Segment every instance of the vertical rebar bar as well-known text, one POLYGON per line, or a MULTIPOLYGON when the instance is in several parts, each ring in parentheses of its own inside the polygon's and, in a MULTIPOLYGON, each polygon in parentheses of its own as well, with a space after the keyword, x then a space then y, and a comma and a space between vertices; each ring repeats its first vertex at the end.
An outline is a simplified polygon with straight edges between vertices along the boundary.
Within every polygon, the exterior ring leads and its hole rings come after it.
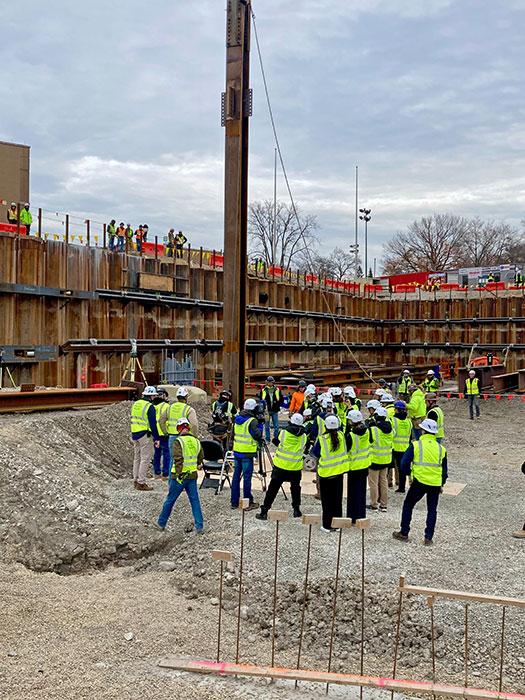
POLYGON ((158 237, 159 236, 155 235, 155 259, 157 262, 158 258, 158 237))
POLYGON ((219 605, 218 628, 217 651, 217 655, 216 659, 218 663, 220 660, 220 650, 221 632, 222 610, 223 584, 223 574, 224 562, 222 559, 220 562, 220 573, 219 596, 219 605))
POLYGON ((38 208, 38 216, 37 231, 37 235, 40 239, 42 236, 42 208, 38 208))
POLYGON ((238 600, 237 623, 236 650, 236 663, 240 662, 239 661, 240 629, 241 613, 242 589, 243 562, 244 554, 244 538, 245 516, 245 511, 242 502, 241 505, 242 510, 241 521, 241 536, 240 549, 239 572, 239 591, 238 600))
MULTIPOLYGON (((364 630, 365 608, 365 531, 363 528, 361 531, 361 640, 360 663, 360 673, 362 677, 364 673, 364 630)), ((363 686, 360 686, 360 700, 363 698, 363 686)))
POLYGON ((67 246, 69 243, 69 214, 66 214, 65 217, 65 240, 67 246))
POLYGON ((105 224, 103 224, 103 248, 106 249, 107 243, 107 225, 105 224))
MULTIPOLYGON (((398 608, 396 628, 396 633, 394 651, 394 658, 393 665, 392 678, 395 679, 396 677, 397 665, 398 653, 399 649, 400 631, 401 616, 402 612, 403 596, 403 590, 402 590, 405 580, 405 576, 400 576, 399 588, 401 589, 399 593, 398 608)), ((394 690, 391 693, 392 700, 394 696, 394 690)))
POLYGON ((90 241, 91 237, 90 230, 90 221, 88 218, 86 221, 86 233, 87 247, 90 247, 90 241))
POLYGON ((273 600, 273 609, 272 634, 271 668, 274 668, 275 652, 275 631, 276 617, 277 595, 277 582, 278 560, 279 529, 279 520, 276 520, 275 552, 274 561, 274 577, 273 600))
MULTIPOLYGON (((335 628, 336 616, 337 596, 338 590, 339 574, 341 550, 342 538, 342 528, 339 528, 339 535, 336 569, 334 588, 334 593, 332 615, 331 631, 329 648, 328 669, 329 673, 331 670, 331 666, 335 628)), ((329 685, 327 682, 326 687, 326 694, 328 694, 329 685)))
POLYGON ((503 606, 502 613, 501 639, 500 652, 499 682, 498 689, 500 693, 502 690, 503 668, 504 664, 504 652, 505 630, 506 606, 503 606))
MULTIPOLYGON (((435 636, 434 613, 434 600, 431 596, 426 600, 430 608, 431 634, 431 650, 432 672, 432 676, 433 682, 435 685, 436 679, 435 649, 435 636)), ((432 696, 434 700, 437 697, 433 694, 432 696)))
MULTIPOLYGON (((307 597, 307 592, 310 563, 311 545, 312 531, 312 524, 309 524, 306 564, 304 585, 303 592, 303 598, 301 616, 300 634, 299 639, 297 663, 296 669, 299 669, 301 660, 303 638, 304 632, 304 626, 307 597)), ((298 683, 296 679, 295 686, 297 689, 298 683)))
POLYGON ((465 672, 464 683, 465 687, 468 687, 468 678, 469 656, 469 615, 469 604, 465 602, 465 637, 464 654, 465 672))

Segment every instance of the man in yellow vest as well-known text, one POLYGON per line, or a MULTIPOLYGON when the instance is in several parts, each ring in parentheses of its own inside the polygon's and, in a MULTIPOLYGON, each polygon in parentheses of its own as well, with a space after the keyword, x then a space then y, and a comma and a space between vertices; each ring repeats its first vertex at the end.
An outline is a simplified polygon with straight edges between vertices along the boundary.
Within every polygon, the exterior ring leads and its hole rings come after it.
POLYGON ((407 404, 407 408, 408 414, 411 419, 413 426, 413 434, 416 439, 420 438, 421 433, 419 426, 420 421, 425 418, 427 409, 425 399, 425 395, 419 386, 412 384, 409 388, 410 399, 407 404))
POLYGON ((165 389, 157 388, 157 396, 153 401, 155 408, 157 419, 157 428, 159 436, 159 446, 154 448, 153 463, 154 478, 166 480, 169 478, 170 462, 169 437, 167 424, 170 406, 168 400, 168 394, 165 389))
POLYGON ((7 220, 9 224, 14 225, 16 226, 18 221, 18 213, 17 204, 13 202, 14 203, 11 203, 10 207, 7 211, 7 220))
POLYGON ((176 423, 179 418, 184 417, 188 418, 191 428, 192 434, 196 437, 198 436, 199 428, 197 416, 194 408, 188 405, 189 392, 186 386, 181 386, 177 389, 176 396, 176 401, 170 405, 167 424, 168 428, 168 432, 170 436, 177 436, 176 423))
POLYGON ((366 426, 361 411, 351 410, 347 415, 347 419, 350 429, 346 436, 346 441, 349 459, 349 466, 347 488, 347 509, 346 516, 354 521, 366 518, 366 493, 368 472, 371 461, 371 446, 372 440, 370 429, 366 426))
POLYGON ((183 259, 183 248, 188 239, 183 233, 182 231, 179 231, 174 237, 176 252, 176 257, 183 259))
POLYGON ((373 440, 370 453, 370 466, 368 476, 368 481, 370 493, 370 501, 369 510, 386 512, 388 500, 388 471, 392 462, 393 431, 384 406, 380 406, 374 410, 373 423, 370 427, 370 432, 373 440))
POLYGON ((474 421, 474 409, 477 418, 480 418, 480 402, 479 398, 480 394, 480 387, 479 380, 476 376, 476 373, 473 369, 469 371, 469 376, 466 380, 465 385, 465 394, 468 400, 470 419, 474 421))
POLYGON ((401 399, 408 400, 409 388, 413 383, 413 382, 409 369, 405 369, 401 374, 398 380, 398 394, 401 399))
POLYGON ((427 413, 426 417, 436 421, 438 427, 438 431, 436 434, 436 439, 438 443, 442 442, 445 436, 444 425, 444 412, 437 404, 437 395, 434 393, 426 393, 425 398, 427 409, 427 413))
POLYGON ((134 450, 133 474, 134 482, 134 488, 141 491, 151 491, 152 487, 146 483, 147 472, 152 460, 154 448, 160 446, 157 425, 157 418, 155 408, 152 401, 157 395, 157 389, 153 386, 146 386, 140 399, 134 402, 131 409, 131 432, 134 450))
POLYGON ((26 227, 26 235, 29 236, 30 234, 30 230, 32 222, 32 215, 29 209, 30 206, 29 203, 26 203, 23 208, 20 212, 20 224, 26 227))
POLYGON ((435 392, 439 391, 441 384, 440 380, 437 377, 432 369, 429 369, 426 377, 422 384, 423 391, 428 392, 435 392))
POLYGON ((240 497, 240 481, 243 480, 243 497, 249 500, 249 506, 246 510, 252 510, 258 507, 258 503, 254 502, 251 486, 254 464, 254 459, 259 449, 262 439, 262 430, 255 415, 257 407, 257 401, 251 398, 244 401, 243 410, 238 413, 234 420, 233 431, 234 471, 231 486, 231 509, 238 509, 240 497))
POLYGON ((177 422, 177 435, 172 445, 171 464, 169 486, 169 491, 158 519, 158 528, 164 530, 176 501, 182 492, 186 491, 190 504, 194 521, 194 527, 186 528, 186 532, 193 532, 201 535, 204 529, 204 524, 197 483, 198 470, 204 459, 203 451, 200 441, 190 433, 190 424, 187 418, 182 417, 177 422))
POLYGON ((433 420, 426 418, 420 424, 422 434, 419 439, 413 441, 403 456, 401 463, 401 469, 405 475, 412 474, 412 482, 405 498, 403 506, 400 531, 393 532, 393 537, 398 540, 407 541, 409 533, 413 509, 418 502, 426 495, 427 505, 427 512, 424 545, 432 545, 437 517, 437 509, 440 494, 448 476, 447 453, 445 447, 436 441, 437 423, 433 420))
POLYGON ((393 435, 393 460, 395 475, 396 493, 405 493, 406 475, 402 473, 400 468, 402 457, 409 446, 411 441, 412 427, 412 421, 408 418, 406 402, 399 400, 394 403, 395 413, 392 419, 393 435))
POLYGON ((272 475, 260 513, 256 514, 256 518, 260 520, 267 520, 267 514, 284 482, 289 482, 292 500, 293 517, 301 517, 301 480, 304 458, 304 453, 308 436, 303 424, 304 420, 300 413, 296 413, 291 416, 288 424, 279 434, 277 450, 273 458, 273 466, 272 475))

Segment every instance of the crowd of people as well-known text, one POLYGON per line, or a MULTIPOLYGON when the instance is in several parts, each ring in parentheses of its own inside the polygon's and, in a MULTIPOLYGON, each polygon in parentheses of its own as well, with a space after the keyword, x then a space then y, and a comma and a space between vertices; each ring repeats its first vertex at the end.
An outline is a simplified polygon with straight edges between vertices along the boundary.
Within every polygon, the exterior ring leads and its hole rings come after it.
MULTIPOLYGON (((140 254, 144 249, 144 244, 148 242, 149 227, 148 224, 141 224, 134 230, 131 224, 122 222, 117 226, 116 220, 112 219, 106 226, 106 230, 109 249, 114 252, 136 251, 140 254)), ((175 229, 171 228, 168 233, 166 238, 165 253, 166 257, 173 257, 182 258, 184 246, 188 240, 181 230, 176 233, 175 229)))
MULTIPOLYGON (((212 418, 208 428, 234 457, 230 502, 232 510, 239 507, 242 489, 247 511, 257 510, 256 518, 264 522, 283 483, 290 483, 293 517, 301 517, 301 480, 307 462, 315 469, 316 497, 321 502, 322 518, 321 532, 333 533, 332 520, 343 516, 343 499, 346 491, 345 516, 355 523, 371 512, 387 512, 390 488, 405 496, 401 512, 400 528, 392 533, 395 540, 408 541, 414 507, 425 495, 427 508, 424 545, 432 545, 436 526, 439 498, 448 477, 448 460, 445 444, 445 418, 436 394, 442 382, 435 370, 429 370, 424 382, 417 383, 406 369, 393 386, 381 378, 373 397, 363 405, 352 386, 334 386, 324 391, 301 380, 292 396, 285 426, 278 421, 285 397, 270 375, 256 398, 248 398, 238 411, 228 390, 223 390, 211 405, 212 418), (256 503, 252 490, 254 463, 265 442, 273 447, 270 481, 262 504, 256 503)), ((147 386, 141 398, 133 403, 131 414, 131 429, 135 454, 133 472, 135 489, 143 491, 153 490, 147 482, 147 471, 152 465, 155 477, 168 481, 170 487, 156 525, 164 531, 178 497, 185 491, 191 506, 194 521, 188 532, 203 533, 204 521, 197 484, 198 470, 204 460, 196 412, 188 403, 189 390, 183 386, 177 389, 175 402, 169 403, 165 389, 147 386)), ((473 370, 464 384, 470 415, 479 410, 479 381, 473 370)), ((525 528, 513 536, 525 537, 525 528)))
POLYGON ((18 226, 18 225, 26 227, 26 235, 30 235, 30 231, 33 219, 30 209, 30 204, 26 202, 22 205, 17 205, 16 203, 12 202, 7 210, 7 222, 12 225, 18 226))

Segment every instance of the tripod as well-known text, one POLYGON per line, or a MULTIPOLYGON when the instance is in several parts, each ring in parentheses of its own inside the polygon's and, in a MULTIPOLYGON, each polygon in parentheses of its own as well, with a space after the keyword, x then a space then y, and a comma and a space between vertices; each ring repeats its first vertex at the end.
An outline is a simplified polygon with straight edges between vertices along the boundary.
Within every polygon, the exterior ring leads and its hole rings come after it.
MULTIPOLYGON (((262 491, 266 493, 267 487, 267 473, 265 465, 265 456, 273 467, 273 461, 267 443, 263 440, 257 452, 258 466, 258 470, 256 474, 257 478, 261 481, 262 487, 262 491)), ((287 496, 282 485, 281 486, 281 490, 286 502, 288 500, 287 496)))
POLYGON ((127 363, 122 376, 121 381, 122 386, 122 382, 127 380, 126 378, 129 372, 130 381, 135 382, 136 373, 138 368, 141 377, 145 385, 149 384, 148 383, 139 360, 137 356, 131 355, 127 363))

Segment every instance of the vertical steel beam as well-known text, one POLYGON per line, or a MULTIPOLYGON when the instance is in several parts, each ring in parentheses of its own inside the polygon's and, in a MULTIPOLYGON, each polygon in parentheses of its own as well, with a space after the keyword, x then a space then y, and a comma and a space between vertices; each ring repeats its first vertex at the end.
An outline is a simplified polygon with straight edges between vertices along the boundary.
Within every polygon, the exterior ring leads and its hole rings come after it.
POLYGON ((234 402, 241 406, 244 398, 246 326, 247 229, 248 193, 248 153, 249 119, 251 111, 251 95, 249 87, 249 69, 251 6, 250 0, 227 0, 226 54, 226 89, 223 97, 222 122, 225 127, 225 187, 224 210, 224 300, 223 323, 224 346, 223 357, 223 385, 232 389, 234 402))

